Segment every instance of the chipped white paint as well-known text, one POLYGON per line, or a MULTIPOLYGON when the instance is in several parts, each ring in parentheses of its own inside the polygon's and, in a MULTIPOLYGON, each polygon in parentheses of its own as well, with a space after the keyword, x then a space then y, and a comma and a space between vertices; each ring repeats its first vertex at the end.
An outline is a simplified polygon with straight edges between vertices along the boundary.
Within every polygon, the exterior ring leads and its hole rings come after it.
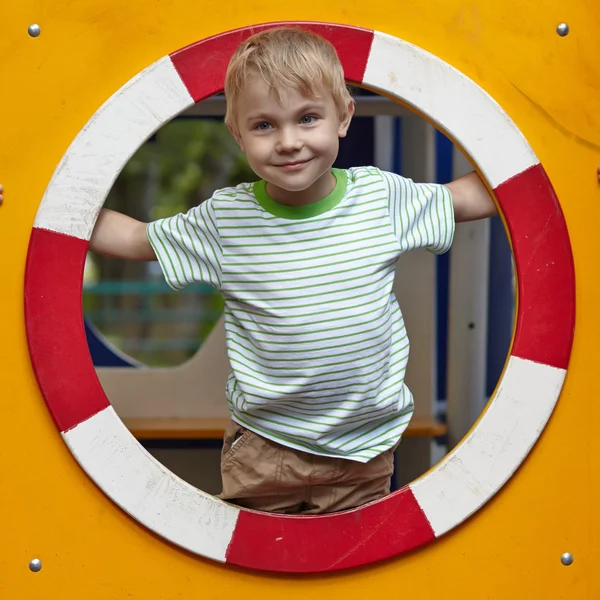
POLYGON ((121 88, 98 109, 74 140, 60 162, 43 197, 34 225, 39 228, 50 230, 86 240, 90 238, 97 216, 114 181, 124 166, 141 144, 165 123, 194 103, 194 102, 168 56, 161 59, 140 73, 121 88))
POLYGON ((434 530, 436 536, 442 535, 463 521, 489 500, 504 484, 524 460, 543 430, 558 399, 566 374, 564 370, 511 356, 497 392, 480 421, 460 444, 430 472, 410 485, 412 491, 434 530))
POLYGON ((111 499, 134 518, 158 534, 187 550, 225 563, 226 552, 236 526, 239 510, 195 488, 175 475, 156 460, 143 448, 125 427, 113 409, 109 407, 71 430, 62 434, 71 451, 84 470, 111 499))
POLYGON ((426 115, 452 136, 475 161, 490 184, 494 188, 539 162, 525 138, 502 108, 482 89, 459 71, 435 56, 407 42, 380 32, 375 32, 363 82, 367 86, 392 94, 426 115))

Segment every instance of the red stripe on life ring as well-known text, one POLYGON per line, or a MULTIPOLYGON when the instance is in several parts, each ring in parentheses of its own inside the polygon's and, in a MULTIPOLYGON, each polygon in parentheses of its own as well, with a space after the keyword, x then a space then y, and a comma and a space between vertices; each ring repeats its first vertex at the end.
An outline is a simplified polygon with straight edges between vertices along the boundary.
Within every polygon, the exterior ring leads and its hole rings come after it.
POLYGON ((329 40, 335 47, 343 66, 346 79, 358 83, 362 82, 373 40, 373 31, 349 26, 310 22, 281 22, 243 28, 217 35, 195 43, 171 54, 170 58, 193 99, 197 102, 223 90, 226 70, 232 55, 239 44, 252 35, 263 30, 283 26, 295 26, 310 30, 329 40))
POLYGON ((558 200, 546 173, 541 165, 536 165, 500 185, 495 191, 504 213, 511 236, 518 279, 518 306, 517 323, 512 354, 521 358, 563 369, 567 368, 574 336, 575 320, 575 273, 571 247, 566 223, 558 200))
POLYGON ((42 393, 59 430, 63 432, 72 428, 110 405, 96 375, 85 336, 82 305, 82 286, 83 272, 88 242, 77 238, 50 231, 34 228, 31 235, 25 276, 25 323, 32 364, 42 393))
POLYGON ((426 517, 409 487, 404 488, 374 503, 353 511, 321 516, 281 516, 242 510, 227 553, 227 562, 241 566, 272 571, 304 573, 331 571, 363 565, 390 557, 415 548, 434 539, 435 535, 426 517))

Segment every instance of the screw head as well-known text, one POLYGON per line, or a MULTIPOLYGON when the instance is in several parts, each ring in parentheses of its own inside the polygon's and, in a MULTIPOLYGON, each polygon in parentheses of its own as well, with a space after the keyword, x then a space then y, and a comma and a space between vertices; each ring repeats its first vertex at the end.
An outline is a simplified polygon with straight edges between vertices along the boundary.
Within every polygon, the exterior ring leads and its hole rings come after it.
POLYGON ((33 572, 39 572, 42 568, 42 563, 39 559, 35 558, 30 561, 29 566, 30 570, 33 572))
POLYGON ((567 36, 570 30, 568 24, 563 22, 558 25, 556 29, 557 34, 562 37, 567 36))
POLYGON ((31 24, 28 28, 28 33, 31 37, 35 37, 34 38, 39 36, 41 32, 41 27, 37 24, 31 24))
POLYGON ((568 552, 561 554, 561 563, 565 566, 569 566, 574 562, 574 558, 572 554, 568 552))

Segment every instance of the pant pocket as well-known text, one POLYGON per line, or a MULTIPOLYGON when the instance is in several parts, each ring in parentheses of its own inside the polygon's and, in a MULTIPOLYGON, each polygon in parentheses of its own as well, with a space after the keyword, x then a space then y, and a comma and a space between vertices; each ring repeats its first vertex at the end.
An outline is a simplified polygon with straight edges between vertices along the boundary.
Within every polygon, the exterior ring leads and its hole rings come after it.
POLYGON ((221 456, 221 465, 226 464, 229 460, 247 440, 251 432, 232 420, 228 425, 225 431, 221 456))

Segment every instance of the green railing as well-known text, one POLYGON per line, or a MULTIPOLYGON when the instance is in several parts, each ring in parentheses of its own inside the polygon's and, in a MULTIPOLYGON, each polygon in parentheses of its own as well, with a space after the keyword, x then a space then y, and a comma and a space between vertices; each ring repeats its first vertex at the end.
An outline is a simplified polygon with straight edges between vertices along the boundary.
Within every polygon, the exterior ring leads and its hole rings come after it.
POLYGON ((207 284, 192 284, 176 293, 163 281, 103 281, 83 286, 83 303, 85 315, 103 334, 111 343, 137 360, 148 364, 168 366, 182 362, 195 353, 207 337, 222 313, 223 303, 219 293, 207 284))

